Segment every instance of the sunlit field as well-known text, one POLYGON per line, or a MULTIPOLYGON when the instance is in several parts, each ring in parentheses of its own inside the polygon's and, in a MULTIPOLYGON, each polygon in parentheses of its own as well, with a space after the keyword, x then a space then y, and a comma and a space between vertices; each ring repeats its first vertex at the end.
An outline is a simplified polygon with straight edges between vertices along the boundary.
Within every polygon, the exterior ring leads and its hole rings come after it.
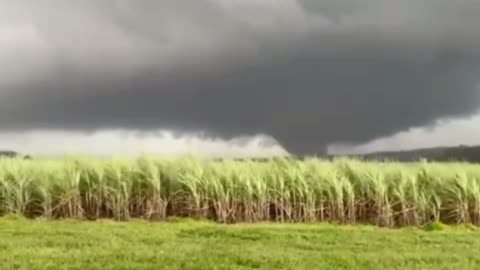
POLYGON ((194 158, 163 159, 144 156, 138 159, 77 157, 58 159, 0 159, 0 216, 0 253, 1 269, 261 269, 477 269, 479 264, 480 229, 480 165, 461 163, 417 163, 373 162, 345 159, 330 161, 315 159, 297 160, 284 158, 258 161, 250 160, 218 160, 194 158))
POLYGON ((143 220, 131 220, 127 222, 118 222, 110 220, 82 221, 76 220, 50 221, 42 219, 28 220, 11 215, 0 219, 0 268, 4 270, 77 269, 88 270, 92 269, 131 270, 145 269, 188 270, 233 269, 237 270, 254 269, 276 270, 281 269, 309 270, 314 269, 338 270, 345 269, 372 270, 399 269, 445 270, 456 269, 479 269, 480 231, 474 227, 462 225, 450 227, 432 226, 424 229, 412 228, 391 229, 360 225, 302 224, 247 224, 225 225, 202 221, 178 221, 150 222, 143 220))
POLYGON ((301 222, 330 222, 348 224, 368 224, 391 227, 408 226, 424 226, 435 223, 480 225, 480 165, 461 163, 387 163, 366 162, 344 159, 326 161, 313 158, 304 160, 278 159, 263 161, 231 160, 216 160, 193 158, 163 159, 145 156, 137 159, 103 159, 82 157, 51 160, 0 159, 0 211, 1 215, 16 214, 31 218, 61 219, 66 218, 95 220, 100 218, 126 221, 130 219, 163 220, 169 217, 186 217, 194 219, 206 219, 221 223, 249 223, 269 221, 282 223, 301 222))

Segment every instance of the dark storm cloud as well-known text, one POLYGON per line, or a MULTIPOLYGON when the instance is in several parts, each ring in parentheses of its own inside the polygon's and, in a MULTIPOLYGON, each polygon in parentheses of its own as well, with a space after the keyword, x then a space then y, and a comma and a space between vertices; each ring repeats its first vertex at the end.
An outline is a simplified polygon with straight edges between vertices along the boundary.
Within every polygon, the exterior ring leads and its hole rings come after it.
POLYGON ((275 137, 289 149, 298 152, 322 151, 326 144, 337 142, 362 142, 412 127, 431 123, 438 118, 463 116, 473 113, 479 105, 477 85, 480 72, 480 16, 480 1, 412 0, 338 0, 268 1, 264 0, 144 1, 49 1, 49 5, 35 1, 0 1, 0 59, 8 69, 0 72, 0 129, 17 130, 58 128, 87 131, 110 128, 152 129, 163 128, 192 131, 202 130, 226 137, 264 132, 275 137))

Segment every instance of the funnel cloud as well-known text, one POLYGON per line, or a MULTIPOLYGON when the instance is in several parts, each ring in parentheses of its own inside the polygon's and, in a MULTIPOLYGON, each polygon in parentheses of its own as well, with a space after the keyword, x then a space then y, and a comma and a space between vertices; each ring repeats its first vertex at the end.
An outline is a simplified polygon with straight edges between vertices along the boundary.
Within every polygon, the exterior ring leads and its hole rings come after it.
POLYGON ((160 129, 188 133, 201 132, 226 140, 239 136, 271 135, 289 152, 300 154, 324 153, 328 146, 336 143, 359 144, 386 137, 415 127, 432 125, 442 119, 459 119, 475 114, 479 106, 480 50, 480 0, 363 0, 156 0, 99 0, 67 1, 0 0, 0 61, 4 67, 0 71, 0 133, 18 133, 42 130, 74 132, 84 134, 117 129, 148 132, 160 129))

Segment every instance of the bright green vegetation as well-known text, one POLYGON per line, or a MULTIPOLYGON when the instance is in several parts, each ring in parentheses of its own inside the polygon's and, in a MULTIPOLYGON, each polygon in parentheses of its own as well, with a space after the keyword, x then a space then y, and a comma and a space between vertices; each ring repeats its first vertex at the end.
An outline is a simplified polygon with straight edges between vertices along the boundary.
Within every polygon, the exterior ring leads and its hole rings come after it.
POLYGON ((397 269, 448 270, 479 269, 480 231, 474 228, 454 228, 439 226, 442 230, 428 231, 413 228, 391 229, 357 225, 351 226, 292 224, 270 224, 224 225, 202 222, 148 222, 136 220, 124 223, 105 220, 90 222, 74 220, 60 221, 0 219, 0 261, 2 270, 72 269, 87 270, 91 269, 112 270, 130 269, 134 270, 153 269, 183 270, 196 269, 269 269, 273 270, 282 269, 308 270, 313 269, 386 270, 397 269))
POLYGON ((319 222, 366 223, 384 226, 422 226, 435 222, 454 224, 461 223, 480 225, 480 165, 461 163, 377 163, 348 160, 327 161, 312 159, 302 161, 283 159, 277 159, 264 162, 254 161, 220 161, 184 158, 171 160, 143 157, 136 160, 83 158, 51 160, 26 160, 6 159, 0 160, 0 215, 14 213, 29 217, 90 219, 109 218, 120 220, 139 218, 161 220, 172 216, 208 219, 226 223, 271 221, 282 222, 319 222))

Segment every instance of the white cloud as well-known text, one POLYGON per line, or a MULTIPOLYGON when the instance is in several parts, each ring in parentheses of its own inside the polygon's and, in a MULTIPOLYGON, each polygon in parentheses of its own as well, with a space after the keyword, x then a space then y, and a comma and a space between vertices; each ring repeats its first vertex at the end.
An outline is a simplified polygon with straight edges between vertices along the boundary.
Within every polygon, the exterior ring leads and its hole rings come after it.
POLYGON ((480 145, 480 113, 470 118, 464 119, 459 119, 441 120, 431 127, 420 127, 412 128, 406 131, 400 132, 389 137, 378 138, 367 143, 358 145, 338 144, 333 144, 329 146, 329 153, 336 154, 342 154, 353 153, 357 154, 381 151, 393 151, 444 146, 471 145, 480 145))
POLYGON ((104 130, 89 134, 67 131, 38 130, 24 133, 9 132, 0 134, 0 149, 17 151, 23 154, 46 156, 55 156, 67 154, 112 155, 121 155, 134 156, 145 153, 169 156, 174 155, 183 155, 187 154, 214 157, 258 157, 283 156, 288 154, 278 143, 268 136, 262 135, 235 138, 230 140, 225 140, 217 138, 209 138, 196 134, 187 134, 176 137, 172 132, 166 131, 147 132, 130 130, 104 130))

